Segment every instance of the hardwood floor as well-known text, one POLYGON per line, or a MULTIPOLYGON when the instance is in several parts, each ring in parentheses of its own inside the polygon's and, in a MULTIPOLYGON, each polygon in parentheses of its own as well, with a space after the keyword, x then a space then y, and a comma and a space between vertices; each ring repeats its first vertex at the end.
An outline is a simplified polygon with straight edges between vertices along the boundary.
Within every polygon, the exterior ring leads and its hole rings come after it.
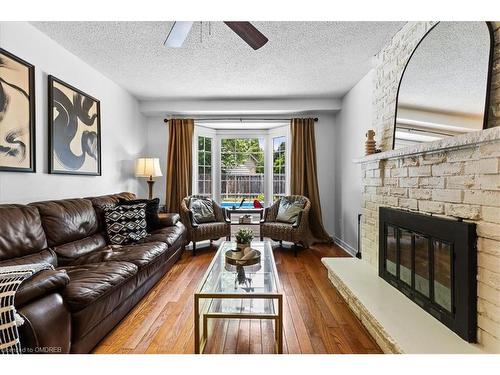
MULTIPOLYGON (((347 256, 344 251, 334 245, 317 245, 310 249, 302 250, 296 258, 291 249, 274 247, 274 253, 280 278, 284 291, 284 353, 381 353, 380 349, 351 311, 327 278, 327 271, 319 259, 329 256, 347 256)), ((194 258, 188 250, 182 258, 171 270, 97 347, 93 353, 194 353, 193 293, 213 257, 216 246, 201 248, 194 258)), ((217 321, 214 331, 207 344, 205 353, 273 353, 274 335, 272 321, 226 319, 217 321)))

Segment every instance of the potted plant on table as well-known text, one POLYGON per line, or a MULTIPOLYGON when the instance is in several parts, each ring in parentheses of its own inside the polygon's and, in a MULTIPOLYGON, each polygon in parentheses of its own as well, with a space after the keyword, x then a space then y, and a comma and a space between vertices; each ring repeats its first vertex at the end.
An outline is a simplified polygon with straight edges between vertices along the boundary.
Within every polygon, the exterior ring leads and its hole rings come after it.
POLYGON ((253 239, 253 233, 251 230, 245 229, 241 229, 236 233, 236 237, 237 247, 236 251, 240 251, 246 249, 244 248, 250 247, 251 242, 253 239))

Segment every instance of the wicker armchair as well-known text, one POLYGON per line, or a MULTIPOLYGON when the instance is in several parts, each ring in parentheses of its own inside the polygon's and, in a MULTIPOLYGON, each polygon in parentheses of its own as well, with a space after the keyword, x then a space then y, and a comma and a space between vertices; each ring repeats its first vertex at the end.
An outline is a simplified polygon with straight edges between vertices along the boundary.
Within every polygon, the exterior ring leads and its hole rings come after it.
POLYGON ((230 240, 230 221, 227 216, 225 208, 222 207, 214 201, 212 200, 216 221, 207 223, 198 223, 194 220, 193 213, 189 208, 189 203, 191 198, 207 198, 199 195, 192 195, 183 199, 181 203, 181 220, 187 229, 187 240, 193 243, 193 255, 196 255, 196 242, 206 240, 213 241, 225 236, 227 240, 230 240))
POLYGON ((311 206, 310 200, 306 197, 298 195, 292 195, 287 198, 292 198, 302 199, 306 202, 303 209, 298 216, 295 223, 291 224, 277 221, 276 219, 281 199, 279 199, 271 206, 265 209, 260 228, 261 241, 265 236, 281 243, 284 241, 293 242, 295 246, 294 245, 295 257, 297 254, 297 245, 301 244, 304 248, 308 248, 310 244, 309 219, 309 213, 311 206))

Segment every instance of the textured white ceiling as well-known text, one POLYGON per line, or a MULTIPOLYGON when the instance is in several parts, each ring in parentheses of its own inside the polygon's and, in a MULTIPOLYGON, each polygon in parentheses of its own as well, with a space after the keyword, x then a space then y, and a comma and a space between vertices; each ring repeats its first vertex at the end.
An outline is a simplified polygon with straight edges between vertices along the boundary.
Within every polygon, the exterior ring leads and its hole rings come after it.
POLYGON ((433 28, 421 42, 409 62, 401 82, 398 104, 408 107, 428 109, 440 112, 448 112, 481 115, 480 122, 482 127, 482 115, 484 110, 487 81, 490 46, 490 36, 488 28, 485 22, 441 22, 433 28))
POLYGON ((164 40, 173 22, 33 22, 34 26, 141 99, 182 98, 216 98, 317 97, 341 97, 371 68, 371 59, 402 26, 404 22, 252 22, 270 41, 259 50, 254 51, 222 22, 211 22, 210 31, 208 22, 196 22, 183 47, 179 49, 170 49, 163 46, 164 40))

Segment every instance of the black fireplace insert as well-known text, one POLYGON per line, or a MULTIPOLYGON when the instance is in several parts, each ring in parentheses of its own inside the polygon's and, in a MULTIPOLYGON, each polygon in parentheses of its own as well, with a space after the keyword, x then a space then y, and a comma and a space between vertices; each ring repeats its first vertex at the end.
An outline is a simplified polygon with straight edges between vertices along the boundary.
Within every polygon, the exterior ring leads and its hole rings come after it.
POLYGON ((477 296, 476 277, 477 271, 476 226, 472 223, 454 220, 389 208, 381 207, 379 211, 379 275, 465 340, 476 343, 477 319, 477 296))

